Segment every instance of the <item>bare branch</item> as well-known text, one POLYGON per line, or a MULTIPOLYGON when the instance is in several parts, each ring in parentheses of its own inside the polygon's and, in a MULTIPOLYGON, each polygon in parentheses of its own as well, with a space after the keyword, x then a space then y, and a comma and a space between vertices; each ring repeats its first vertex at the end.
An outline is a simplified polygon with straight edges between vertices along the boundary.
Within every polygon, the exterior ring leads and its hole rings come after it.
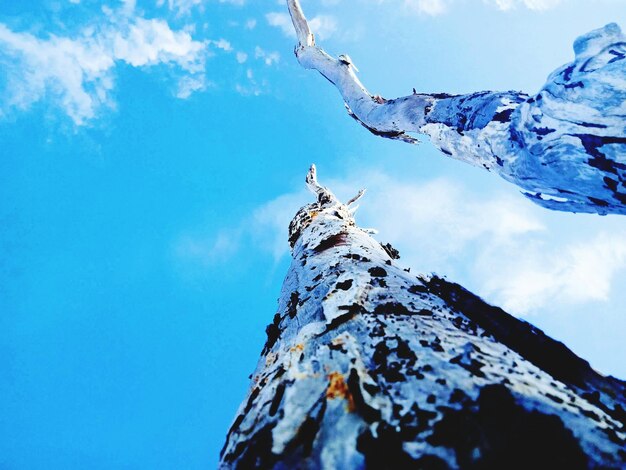
MULTIPOLYGON (((374 96, 364 87, 355 74, 357 70, 349 56, 341 55, 336 59, 327 54, 324 50, 317 46, 311 31, 298 0, 286 0, 299 43, 295 50, 296 57, 304 68, 316 70, 336 86, 345 101, 349 114, 374 134, 391 139, 396 139, 411 143, 418 143, 417 139, 408 135, 407 132, 420 132, 418 125, 423 124, 423 120, 415 119, 413 123, 405 122, 402 111, 406 107, 406 103, 389 102, 378 95, 374 96)), ((405 98, 411 102, 412 111, 422 109, 422 115, 430 101, 426 95, 411 95, 405 98)), ((418 111, 415 116, 419 115, 418 111)))
POLYGON ((317 195, 319 203, 323 204, 332 203, 338 203, 338 201, 334 194, 324 186, 320 185, 317 179, 317 172, 315 164, 312 164, 307 174, 306 179, 306 185, 310 191, 317 195))
POLYGON ((614 85, 623 82, 626 75, 626 40, 617 24, 610 24, 577 39, 575 43, 576 59, 552 73, 543 89, 533 97, 521 92, 481 92, 464 95, 420 94, 414 88, 410 95, 394 99, 386 99, 370 93, 357 78, 352 60, 346 54, 334 59, 316 44, 298 0, 286 0, 299 41, 295 53, 303 68, 316 70, 334 84, 344 99, 349 115, 377 136, 413 143, 419 142, 412 134, 419 133, 429 135, 433 145, 446 155, 496 173, 523 190, 533 202, 550 209, 573 212, 626 214, 626 134, 623 105, 626 101, 626 88, 614 85))
POLYGON ((310 29, 307 21, 301 8, 298 0, 287 0, 289 10, 299 43, 303 46, 314 46, 315 44, 314 37, 310 29))
POLYGON ((346 203, 346 206, 350 206, 362 198, 366 191, 366 189, 361 189, 357 194, 346 203))

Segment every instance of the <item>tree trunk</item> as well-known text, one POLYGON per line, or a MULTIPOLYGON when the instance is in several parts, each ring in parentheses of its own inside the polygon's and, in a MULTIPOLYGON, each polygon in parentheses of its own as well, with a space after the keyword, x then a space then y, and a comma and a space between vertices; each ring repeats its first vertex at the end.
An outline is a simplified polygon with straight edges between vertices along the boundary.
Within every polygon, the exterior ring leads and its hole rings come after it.
POLYGON ((563 345, 545 336, 541 331, 488 304, 457 285, 437 277, 417 277, 396 265, 397 252, 390 245, 381 245, 356 225, 350 205, 363 194, 342 205, 331 192, 317 183, 313 166, 306 181, 317 196, 317 201, 302 208, 289 226, 293 260, 283 286, 278 311, 267 329, 268 338, 252 380, 251 387, 238 412, 222 451, 220 468, 394 469, 405 468, 443 469, 448 468, 549 469, 626 468, 625 425, 626 383, 600 375, 563 345))
POLYGON ((626 214, 626 39, 617 24, 611 24, 578 38, 574 45, 576 59, 553 72, 540 92, 533 96, 516 91, 500 92, 486 91, 463 95, 413 93, 407 96, 389 100, 370 94, 357 78, 351 59, 346 54, 335 59, 318 47, 297 0, 287 0, 299 43, 294 52, 303 68, 316 70, 334 84, 343 97, 350 115, 376 135, 412 143, 418 142, 410 133, 426 134, 440 151, 448 156, 494 172, 522 189, 532 201, 549 209, 576 212, 626 214))

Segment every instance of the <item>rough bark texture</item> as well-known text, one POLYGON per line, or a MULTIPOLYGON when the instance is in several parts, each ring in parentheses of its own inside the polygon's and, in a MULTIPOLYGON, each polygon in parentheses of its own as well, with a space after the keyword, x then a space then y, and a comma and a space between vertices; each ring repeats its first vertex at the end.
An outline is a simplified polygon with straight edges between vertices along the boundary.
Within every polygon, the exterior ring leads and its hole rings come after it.
POLYGON ((396 469, 401 468, 445 469, 450 468, 547 469, 626 468, 625 433, 626 384, 616 379, 599 375, 583 360, 539 330, 486 303, 458 285, 437 277, 416 277, 396 265, 397 251, 388 245, 382 245, 356 226, 351 209, 337 200, 331 192, 317 184, 313 167, 306 181, 317 195, 317 202, 301 208, 289 227, 293 260, 284 283, 277 314, 267 329, 268 337, 247 395, 226 438, 220 468, 396 469))
POLYGON ((520 92, 479 92, 466 95, 430 94, 414 93, 408 96, 389 100, 370 94, 356 77, 354 65, 348 56, 331 57, 317 46, 297 0, 287 0, 299 42, 295 52, 302 66, 319 72, 337 87, 345 102, 350 115, 376 135, 413 143, 418 141, 410 133, 428 134, 433 144, 446 155, 492 171, 521 188, 532 201, 550 209, 577 212, 626 214, 626 39, 616 24, 611 24, 580 37, 574 44, 575 60, 552 73, 543 88, 534 97, 520 92))

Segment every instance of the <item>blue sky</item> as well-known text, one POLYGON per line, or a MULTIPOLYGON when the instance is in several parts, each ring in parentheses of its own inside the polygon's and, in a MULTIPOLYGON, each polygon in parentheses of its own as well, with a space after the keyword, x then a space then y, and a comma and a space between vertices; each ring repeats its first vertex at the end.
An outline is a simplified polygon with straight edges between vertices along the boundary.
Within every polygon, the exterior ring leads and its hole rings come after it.
MULTIPOLYGON (((378 240, 394 243, 413 272, 438 272, 539 326, 568 345, 603 372, 626 378, 624 331, 626 327, 626 218, 553 213, 535 206, 494 175, 441 156, 426 142, 417 147, 373 137, 347 117, 337 93, 321 77, 298 67, 282 0, 200 0, 140 1, 27 0, 0 5, 0 408, 0 467, 13 469, 86 468, 214 468, 227 429, 248 386, 247 375, 254 370, 288 265, 287 224, 300 205, 310 200, 302 185, 309 163, 317 163, 321 180, 345 198, 361 187, 369 188, 357 218, 361 225, 379 228, 378 240)), ((626 28, 626 0, 304 0, 303 5, 324 47, 331 53, 349 53, 370 91, 392 97, 419 91, 469 92, 485 89, 537 91, 552 70, 573 58, 571 43, 579 35, 613 21, 626 28)))

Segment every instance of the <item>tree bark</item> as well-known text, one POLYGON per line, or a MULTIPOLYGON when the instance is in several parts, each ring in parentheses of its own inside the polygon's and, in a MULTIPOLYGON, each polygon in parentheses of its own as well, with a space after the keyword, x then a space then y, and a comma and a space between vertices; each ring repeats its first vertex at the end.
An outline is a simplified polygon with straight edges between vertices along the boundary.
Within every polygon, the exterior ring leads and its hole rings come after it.
POLYGON ((599 374, 562 344, 551 339, 537 329, 488 304, 459 286, 438 277, 415 276, 395 264, 399 254, 389 245, 382 245, 355 224, 352 208, 339 202, 329 190, 318 184, 313 166, 306 180, 318 201, 302 208, 291 222, 289 236, 293 259, 282 288, 278 311, 267 329, 267 340, 247 394, 238 412, 222 450, 220 469, 274 468, 337 469, 555 468, 626 468, 625 425, 626 383, 599 374))
POLYGON ((333 83, 343 97, 349 114, 374 134, 411 143, 418 142, 411 134, 426 134, 440 151, 449 156, 496 173, 517 186, 534 202, 549 209, 576 212, 626 214, 626 39, 616 24, 611 24, 580 37, 574 44, 575 60, 553 72, 540 92, 533 96, 516 91, 500 92, 487 91, 463 95, 413 93, 407 96, 389 100, 370 94, 357 78, 354 65, 348 56, 331 57, 316 44, 298 0, 286 0, 299 42, 294 52, 303 68, 316 70, 333 83))

